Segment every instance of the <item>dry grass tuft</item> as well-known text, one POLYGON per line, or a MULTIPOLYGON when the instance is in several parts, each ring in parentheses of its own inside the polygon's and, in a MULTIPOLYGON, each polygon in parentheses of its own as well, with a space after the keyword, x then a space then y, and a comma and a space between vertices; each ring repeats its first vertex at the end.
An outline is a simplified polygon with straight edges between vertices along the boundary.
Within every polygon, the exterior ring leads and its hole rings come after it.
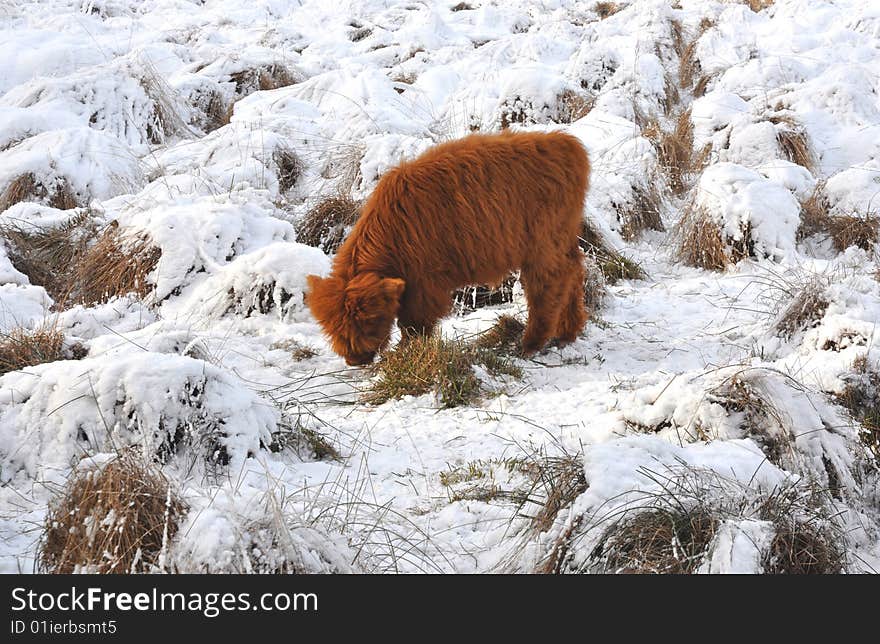
POLYGON ((361 167, 361 162, 365 153, 365 146, 356 144, 345 144, 337 147, 328 157, 321 173, 323 178, 335 180, 335 192, 339 195, 348 195, 353 189, 362 187, 364 180, 361 167))
POLYGON ((146 61, 142 61, 144 68, 143 75, 140 79, 140 83, 145 92, 152 102, 152 109, 149 120, 146 125, 146 137, 149 142, 155 144, 164 144, 168 136, 177 134, 188 133, 189 129, 179 113, 175 93, 156 69, 146 61))
POLYGON ((98 232, 90 212, 84 212, 76 215, 62 225, 53 227, 37 227, 11 224, 0 227, 0 235, 4 239, 10 261, 17 270, 27 275, 31 284, 43 286, 57 305, 63 305, 72 287, 73 269, 87 250, 89 243, 98 232))
POLYGON ((531 516, 530 529, 535 533, 545 532, 553 526, 560 512, 570 507, 578 497, 586 491, 588 487, 585 475, 582 454, 565 453, 559 456, 545 456, 527 461, 528 471, 534 483, 528 495, 531 503, 538 502, 538 511, 531 516))
POLYGON ((878 460, 880 457, 880 368, 869 362, 865 354, 855 359, 852 365, 852 373, 843 377, 846 384, 842 393, 835 396, 836 401, 847 409, 856 421, 860 423, 862 427, 860 434, 862 441, 878 460))
POLYGON ((284 146, 279 146, 273 152, 272 158, 277 170, 277 175, 279 186, 279 191, 284 194, 294 187, 302 175, 305 169, 305 164, 299 156, 291 148, 284 146))
POLYGON ((828 233, 830 214, 830 204, 824 189, 824 182, 819 182, 809 197, 801 203, 800 224, 797 233, 797 239, 801 240, 819 233, 828 233))
POLYGON ((760 447, 771 463, 781 465, 786 451, 791 449, 791 436, 782 413, 778 410, 773 401, 762 389, 759 382, 739 373, 730 378, 710 392, 711 399, 722 406, 729 414, 740 414, 739 423, 744 435, 753 439, 760 447))
POLYGON ((579 244, 589 259, 597 265, 608 284, 613 284, 622 279, 645 279, 646 275, 638 263, 620 254, 609 245, 592 223, 584 219, 579 240, 579 244))
POLYGON ((699 38, 709 29, 715 25, 709 18, 703 18, 699 25, 697 33, 690 41, 685 40, 679 22, 677 29, 674 24, 672 34, 673 46, 679 57, 679 84, 681 88, 694 90, 694 95, 697 97, 694 79, 699 79, 698 84, 702 85, 703 92, 709 79, 702 72, 701 66, 696 56, 696 48, 699 38))
POLYGON ((748 6, 750 10, 756 13, 773 5, 775 0, 742 0, 742 2, 748 6))
MULTIPOLYGON (((402 85, 411 85, 415 83, 418 78, 417 74, 412 71, 408 72, 398 72, 391 77, 392 82, 402 85)), ((406 89, 403 87, 394 87, 394 90, 398 93, 403 93, 406 89)))
POLYGON ((145 235, 125 235, 119 231, 118 223, 114 221, 105 228, 96 242, 85 253, 74 268, 69 299, 88 305, 105 302, 112 298, 134 292, 140 298, 146 297, 153 288, 146 277, 156 268, 161 256, 161 250, 152 244, 151 240, 145 235))
POLYGON ((830 217, 827 222, 828 228, 834 247, 839 253, 850 247, 855 246, 869 252, 873 251, 880 232, 880 216, 870 213, 866 215, 838 215, 830 217))
POLYGON ((841 565, 839 560, 840 556, 834 544, 824 535, 811 529, 809 525, 793 523, 786 528, 778 530, 772 542, 770 551, 763 563, 765 573, 772 574, 834 574, 840 572, 841 565))
POLYGON ((60 574, 83 572, 106 574, 126 574, 164 569, 167 548, 186 509, 160 471, 148 465, 133 453, 126 452, 100 469, 77 475, 69 480, 63 495, 50 505, 39 549, 39 568, 45 572, 60 574))
POLYGON ((61 210, 67 210, 80 207, 73 189, 66 179, 57 180, 52 186, 46 186, 39 182, 33 173, 24 173, 15 178, 0 195, 0 213, 18 203, 29 201, 40 202, 61 210))
POLYGON ((460 2, 449 9, 453 12, 464 11, 469 11, 475 8, 471 5, 464 2, 460 2))
POLYGON ((694 572, 702 562, 716 532, 719 521, 701 507, 690 510, 683 508, 670 507, 643 511, 617 522, 608 529, 591 556, 600 572, 609 573, 652 574, 689 574, 694 572))
POLYGON ((596 3, 593 7, 593 9, 599 17, 599 18, 603 20, 617 13, 623 8, 617 2, 604 1, 596 3))
POLYGON ((679 197, 690 187, 690 179, 702 170, 708 161, 710 150, 708 145, 699 151, 694 151, 693 126, 690 117, 690 109, 679 113, 674 129, 670 132, 664 131, 656 120, 650 121, 643 130, 643 135, 652 142, 658 155, 659 164, 666 175, 671 191, 679 197))
POLYGON ((566 528, 551 542, 548 553, 535 572, 550 573, 665 573, 684 574, 697 572, 706 564, 722 522, 763 521, 774 530, 773 540, 763 553, 763 571, 769 573, 792 572, 840 572, 844 566, 846 533, 835 519, 837 512, 826 491, 803 481, 791 481, 767 490, 756 488, 752 484, 724 477, 713 471, 680 466, 662 473, 642 468, 641 474, 654 483, 653 489, 646 489, 640 500, 601 513, 593 512, 570 517, 566 528), (588 552, 577 545, 600 526, 605 527, 588 552))
POLYGON ((843 565, 843 554, 834 540, 834 535, 828 530, 815 523, 798 521, 790 517, 785 523, 776 523, 776 533, 762 563, 764 574, 835 574, 841 572, 843 565))
POLYGON ((349 35, 349 40, 352 42, 358 42, 370 36, 373 32, 372 28, 368 27, 360 27, 353 30, 349 35))
POLYGON ((272 436, 272 440, 267 447, 271 452, 276 453, 286 450, 291 450, 301 458, 323 460, 342 461, 342 456, 330 439, 302 422, 303 416, 301 412, 291 415, 284 413, 276 431, 272 436))
POLYGON ((6 333, 0 335, 0 375, 33 366, 65 359, 70 356, 64 349, 64 336, 62 332, 50 325, 33 330, 17 327, 6 333))
POLYGON ((295 72, 279 62, 244 70, 231 74, 230 78, 235 84, 235 92, 238 97, 244 97, 256 91, 270 91, 295 84, 301 80, 295 72))
POLYGON ((592 257, 585 257, 584 303, 585 308, 589 317, 593 319, 601 307, 606 293, 606 279, 601 269, 592 257))
POLYGON ((296 229, 297 241, 301 243, 319 248, 328 254, 334 254, 360 215, 362 202, 354 199, 347 195, 339 193, 320 200, 308 211, 298 223, 296 229))
POLYGON ((487 330, 478 335, 472 345, 477 348, 512 354, 520 352, 522 336, 525 329, 525 324, 517 318, 507 313, 498 317, 495 323, 487 330))
POLYGON ((593 97, 567 89, 557 97, 557 123, 571 123, 585 117, 593 108, 595 100, 593 97))
POLYGON ((791 299, 778 318, 775 324, 775 328, 778 334, 789 339, 797 333, 806 329, 814 327, 820 322, 829 304, 825 294, 824 286, 818 281, 811 281, 804 284, 791 294, 791 299))
POLYGON ((768 118, 769 123, 783 126, 777 129, 777 143, 784 157, 790 161, 812 171, 815 166, 815 156, 803 126, 791 114, 774 114, 768 118))
MULTIPOLYGON (((482 334, 471 344, 458 339, 446 339, 436 334, 428 337, 418 335, 402 339, 395 348, 382 353, 379 360, 370 367, 375 378, 363 399, 367 404, 378 404, 407 395, 421 395, 432 391, 445 409, 468 404, 478 399, 483 392, 483 388, 474 371, 474 366, 480 365, 492 376, 522 377, 522 370, 511 359, 514 352, 514 346, 498 347, 487 346, 493 334, 498 341, 504 340, 504 330, 494 334, 490 328, 488 341, 482 334)), ((508 333, 515 334, 515 323, 503 322, 508 333)))
POLYGON ((371 383, 369 392, 363 397, 365 403, 376 405, 408 395, 417 396, 433 391, 445 409, 467 404, 477 399, 481 391, 480 383, 473 370, 473 356, 464 343, 458 340, 448 340, 436 335, 405 338, 392 350, 383 352, 379 360, 370 367, 376 379, 371 383))
POLYGON ((622 223, 620 233, 623 239, 630 241, 636 239, 644 230, 665 231, 661 215, 662 199, 657 183, 649 178, 646 186, 636 186, 633 190, 633 200, 617 213, 622 223))
POLYGON ((814 235, 823 235, 829 237, 836 251, 841 253, 853 245, 871 253, 880 237, 880 216, 873 213, 841 215, 832 215, 830 203, 824 189, 824 183, 819 182, 809 197, 801 203, 801 222, 796 235, 800 241, 814 235))
POLYGON ((212 90, 202 106, 198 106, 205 115, 205 122, 203 128, 206 133, 209 133, 224 126, 229 124, 233 111, 233 103, 228 102, 224 97, 220 91, 212 90))
POLYGON ((685 264, 710 270, 723 270, 728 266, 754 255, 754 248, 750 224, 744 228, 740 239, 733 239, 723 234, 721 229, 705 209, 696 207, 692 203, 687 206, 674 234, 678 241, 678 256, 685 264))
POLYGON ((314 347, 310 345, 302 343, 292 338, 282 341, 276 342, 269 346, 271 350, 283 350, 287 352, 294 361, 301 361, 310 359, 318 355, 319 351, 314 347))
POLYGON ((699 98, 705 95, 707 89, 709 84, 714 77, 712 74, 702 74, 694 85, 692 91, 692 93, 695 98, 699 98))

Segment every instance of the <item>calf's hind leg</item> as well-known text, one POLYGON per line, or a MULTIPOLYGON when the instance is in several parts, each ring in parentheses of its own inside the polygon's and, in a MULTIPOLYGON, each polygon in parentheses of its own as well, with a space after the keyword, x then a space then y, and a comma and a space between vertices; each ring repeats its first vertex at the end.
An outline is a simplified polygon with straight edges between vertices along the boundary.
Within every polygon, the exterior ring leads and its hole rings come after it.
POLYGON ((561 264, 546 266, 531 265, 522 267, 521 278, 528 304, 529 314, 522 342, 522 353, 527 356, 533 354, 542 348, 556 330, 568 278, 561 264))
POLYGON ((560 314, 557 325, 556 336, 561 344, 566 344, 574 341, 582 329, 588 318, 584 303, 584 291, 585 271, 582 253, 578 247, 568 253, 567 283, 564 295, 564 307, 560 314))

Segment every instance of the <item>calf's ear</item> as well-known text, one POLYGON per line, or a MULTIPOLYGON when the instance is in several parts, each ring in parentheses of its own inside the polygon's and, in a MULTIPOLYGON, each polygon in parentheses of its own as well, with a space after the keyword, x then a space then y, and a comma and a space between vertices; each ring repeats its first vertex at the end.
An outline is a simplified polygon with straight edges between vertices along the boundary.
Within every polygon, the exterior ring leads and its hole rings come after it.
POLYGON ((314 292, 324 281, 324 279, 317 275, 310 274, 306 276, 309 292, 314 292))
POLYGON ((381 285, 382 290, 386 297, 395 302, 399 302, 405 288, 405 282, 403 279, 395 278, 383 278, 381 285))

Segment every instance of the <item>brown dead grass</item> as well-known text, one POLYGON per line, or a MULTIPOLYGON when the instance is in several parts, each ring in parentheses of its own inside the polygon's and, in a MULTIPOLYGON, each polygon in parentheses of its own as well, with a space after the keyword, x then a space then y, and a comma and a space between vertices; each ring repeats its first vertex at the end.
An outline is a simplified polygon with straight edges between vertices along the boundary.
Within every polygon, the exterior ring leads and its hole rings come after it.
POLYGON ((789 114, 774 114, 768 118, 769 123, 783 127, 777 128, 777 143, 784 157, 790 161, 812 171, 815 166, 815 156, 804 128, 794 116, 789 114))
POLYGON ((519 352, 523 333, 525 329, 525 324, 514 316, 506 314, 500 316, 490 328, 477 336, 473 343, 476 348, 503 352, 511 354, 519 352))
POLYGON ((718 524, 717 519, 700 507, 690 512, 682 508, 659 508, 640 512, 617 523, 607 530, 591 557, 597 564, 598 571, 606 573, 642 574, 692 574, 702 562, 715 534, 718 524))
POLYGON ((593 10, 596 12, 600 19, 604 20, 620 11, 623 7, 616 2, 602 1, 603 2, 598 2, 593 6, 593 10))
POLYGON ((229 124, 233 111, 233 104, 227 101, 224 97, 221 92, 214 90, 209 95, 202 109, 205 115, 205 122, 204 129, 207 134, 226 125, 229 124))
POLYGON ((759 445, 769 461, 778 466, 782 466, 784 457, 793 450, 791 443, 791 436, 785 419, 772 400, 762 389, 759 382, 749 378, 747 374, 738 373, 710 392, 711 398, 730 414, 741 414, 740 425, 744 435, 750 437, 759 445))
POLYGON ((620 233, 622 238, 629 241, 636 239, 646 230, 665 231, 661 215, 662 199, 657 182, 648 177, 646 186, 636 186, 633 190, 633 200, 617 213, 622 223, 620 233))
POLYGON ((741 0, 743 4, 746 4, 752 11, 756 13, 773 5, 775 0, 741 0))
POLYGON ((45 522, 39 550, 39 567, 41 571, 58 574, 85 572, 105 574, 123 574, 152 571, 163 566, 163 557, 186 509, 161 472, 133 453, 128 451, 100 469, 76 475, 69 479, 63 494, 51 504, 45 522))
POLYGON ((773 525, 774 537, 761 562, 765 573, 819 572, 836 573, 844 568, 846 535, 836 518, 838 512, 827 491, 813 484, 793 480, 768 490, 721 476, 717 472, 682 466, 664 472, 644 469, 641 474, 658 485, 658 491, 644 494, 645 503, 607 512, 608 524, 600 513, 588 513, 570 517, 566 527, 549 544, 547 556, 534 572, 563 574, 586 572, 644 574, 688 574, 698 572, 716 542, 717 531, 722 521, 762 520, 773 525), (600 525, 605 527, 590 552, 578 551, 580 541, 600 525))
POLYGON ((365 153, 365 146, 357 144, 345 144, 337 147, 328 157, 321 173, 323 178, 335 180, 335 191, 337 195, 348 195, 356 188, 360 188, 364 182, 361 166, 361 162, 365 153))
POLYGON ((704 209, 688 204, 674 234, 678 244, 678 258, 688 265, 706 269, 719 271, 748 257, 752 256, 754 252, 750 226, 746 226, 739 240, 727 238, 718 225, 704 209))
POLYGON ((697 208, 689 208, 684 214, 676 232, 679 241, 678 250, 678 256, 685 264, 709 270, 724 270, 731 262, 720 229, 707 213, 697 208))
POLYGON ((280 192, 285 193, 292 189, 299 180, 305 169, 305 164, 295 151, 288 147, 284 146, 279 146, 273 152, 272 158, 277 170, 277 176, 280 192))
POLYGON ((823 235, 831 239, 834 249, 840 253, 853 246, 872 252, 880 236, 880 216, 873 213, 853 213, 846 215, 832 215, 830 203, 825 191, 823 182, 819 182, 809 197, 801 203, 801 221, 797 234, 799 241, 814 235, 823 235))
POLYGON ((17 327, 4 334, 0 334, 0 375, 37 365, 65 359, 69 357, 64 350, 64 336, 62 332, 53 326, 44 326, 33 330, 17 327))
POLYGON ((601 269, 592 257, 585 257, 584 304, 588 315, 591 319, 595 317, 597 312, 601 309, 606 292, 606 281, 601 269))
POLYGON ((557 96, 557 121, 560 123, 571 123, 587 116, 594 106, 595 99, 593 97, 568 89, 557 96))
POLYGON ((645 279, 647 276, 639 264, 616 251, 608 244, 599 231, 593 224, 585 219, 582 225, 579 244, 589 259, 597 265, 608 284, 613 284, 622 279, 645 279))
POLYGON ((799 521, 789 518, 786 522, 776 524, 776 533, 762 563, 764 574, 839 574, 843 567, 843 554, 835 542, 833 534, 815 523, 799 521))
POLYGON ((271 350, 283 350, 287 352, 294 361, 301 361, 310 359, 318 355, 319 351, 311 345, 302 343, 294 339, 290 338, 285 340, 276 342, 269 346, 271 350))
MULTIPOLYGON (((374 378, 362 399, 365 403, 377 405, 407 395, 415 396, 433 392, 444 408, 466 405, 478 400, 484 390, 474 371, 474 365, 480 365, 492 376, 522 377, 522 370, 512 360, 516 345, 492 347, 486 345, 493 340, 491 330, 489 340, 478 336, 475 342, 468 343, 458 339, 446 339, 439 335, 425 336, 418 335, 404 338, 392 349, 384 351, 377 362, 369 367, 374 378)), ((515 334, 513 323, 502 322, 510 327, 499 331, 494 340, 502 341, 504 333, 515 334)))
POLYGON ((860 423, 862 429, 860 435, 864 444, 873 454, 875 458, 880 459, 880 368, 869 361, 865 354, 855 359, 851 368, 851 372, 843 377, 846 384, 842 393, 835 395, 835 400, 847 409, 856 421, 860 423))
POLYGON ((438 335, 404 338, 394 349, 383 352, 379 360, 370 367, 375 378, 363 399, 366 403, 376 405, 407 395, 416 396, 434 391, 444 409, 468 404, 477 399, 481 391, 480 383, 473 370, 474 361, 466 345, 458 340, 448 340, 438 335))
POLYGON ((700 23, 696 35, 690 40, 686 40, 682 33, 680 28, 676 31, 673 27, 673 45, 679 57, 679 84, 682 89, 689 90, 695 90, 695 79, 700 79, 703 92, 708 80, 703 81, 704 76, 699 61, 696 56, 696 48, 699 38, 709 29, 714 26, 714 22, 707 18, 703 18, 700 23))
POLYGON ((231 74, 230 78, 235 84, 235 92, 238 97, 244 97, 256 91, 269 91, 292 85, 300 81, 300 77, 291 69, 279 62, 267 65, 254 67, 231 74))
POLYGON ((572 454, 566 453, 560 456, 546 456, 528 461, 530 474, 534 484, 528 496, 532 501, 539 499, 537 512, 531 516, 530 530, 535 533, 545 532, 552 527, 560 513, 571 506, 577 498, 587 490, 588 486, 585 475, 582 454, 578 453, 572 454))
POLYGON ((62 225, 53 227, 37 227, 12 224, 0 227, 0 235, 4 239, 10 261, 17 270, 27 275, 31 284, 43 286, 55 302, 57 307, 64 305, 72 287, 73 269, 87 251, 89 243, 97 233, 97 228, 90 212, 81 212, 62 225))
POLYGON ((151 292, 153 287, 148 280, 148 276, 156 267, 161 256, 161 250, 152 244, 151 240, 145 235, 127 235, 120 232, 118 224, 114 221, 104 229, 97 241, 88 249, 74 268, 69 298, 72 301, 89 305, 105 302, 114 297, 134 293, 140 298, 144 298, 151 292))
POLYGON ((152 102, 152 108, 149 120, 146 125, 146 137, 152 144, 164 144, 169 136, 189 133, 189 129, 179 113, 178 100, 175 92, 165 80, 161 73, 146 61, 142 61, 143 73, 139 81, 145 92, 152 102))
POLYGON ((642 133, 654 146, 657 152, 659 165, 666 175, 670 189, 675 195, 680 196, 690 187, 690 179, 701 171, 708 161, 710 150, 709 146, 699 151, 694 151, 693 126, 690 116, 690 109, 680 112, 673 131, 664 131, 656 120, 649 121, 642 133))
POLYGON ((801 240, 816 234, 824 233, 828 235, 830 214, 830 205, 824 189, 824 182, 818 182, 810 196, 801 203, 800 224, 797 233, 797 239, 801 240))
POLYGON ((829 218, 827 223, 828 228, 835 250, 842 252, 848 248, 854 246, 869 252, 873 251, 880 231, 880 216, 870 213, 865 215, 852 214, 848 215, 836 215, 829 218))
POLYGON ((301 243, 319 248, 329 255, 335 253, 350 229, 358 219, 363 203, 345 194, 339 193, 322 199, 315 204, 303 217, 296 226, 297 241, 301 243))
POLYGON ((65 210, 76 208, 79 204, 73 189, 66 179, 61 179, 50 186, 46 186, 39 182, 33 173, 23 173, 10 182, 0 196, 0 213, 18 203, 29 201, 44 203, 54 208, 65 210))
POLYGON ((775 328, 778 334, 789 339, 799 332, 818 325, 829 305, 823 285, 817 281, 804 283, 792 293, 789 301, 775 323, 775 328))

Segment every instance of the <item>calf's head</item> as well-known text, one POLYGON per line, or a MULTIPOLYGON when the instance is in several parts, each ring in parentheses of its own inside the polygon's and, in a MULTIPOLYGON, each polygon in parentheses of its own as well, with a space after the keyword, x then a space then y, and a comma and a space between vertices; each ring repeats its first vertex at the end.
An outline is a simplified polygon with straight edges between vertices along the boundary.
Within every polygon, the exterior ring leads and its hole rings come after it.
POLYGON ((314 275, 307 276, 309 288, 308 304, 314 316, 330 340, 333 350, 345 359, 346 363, 353 366, 370 363, 378 352, 388 345, 392 325, 397 315, 405 283, 403 279, 383 277, 375 272, 360 273, 349 280, 336 276, 324 278, 314 275))

